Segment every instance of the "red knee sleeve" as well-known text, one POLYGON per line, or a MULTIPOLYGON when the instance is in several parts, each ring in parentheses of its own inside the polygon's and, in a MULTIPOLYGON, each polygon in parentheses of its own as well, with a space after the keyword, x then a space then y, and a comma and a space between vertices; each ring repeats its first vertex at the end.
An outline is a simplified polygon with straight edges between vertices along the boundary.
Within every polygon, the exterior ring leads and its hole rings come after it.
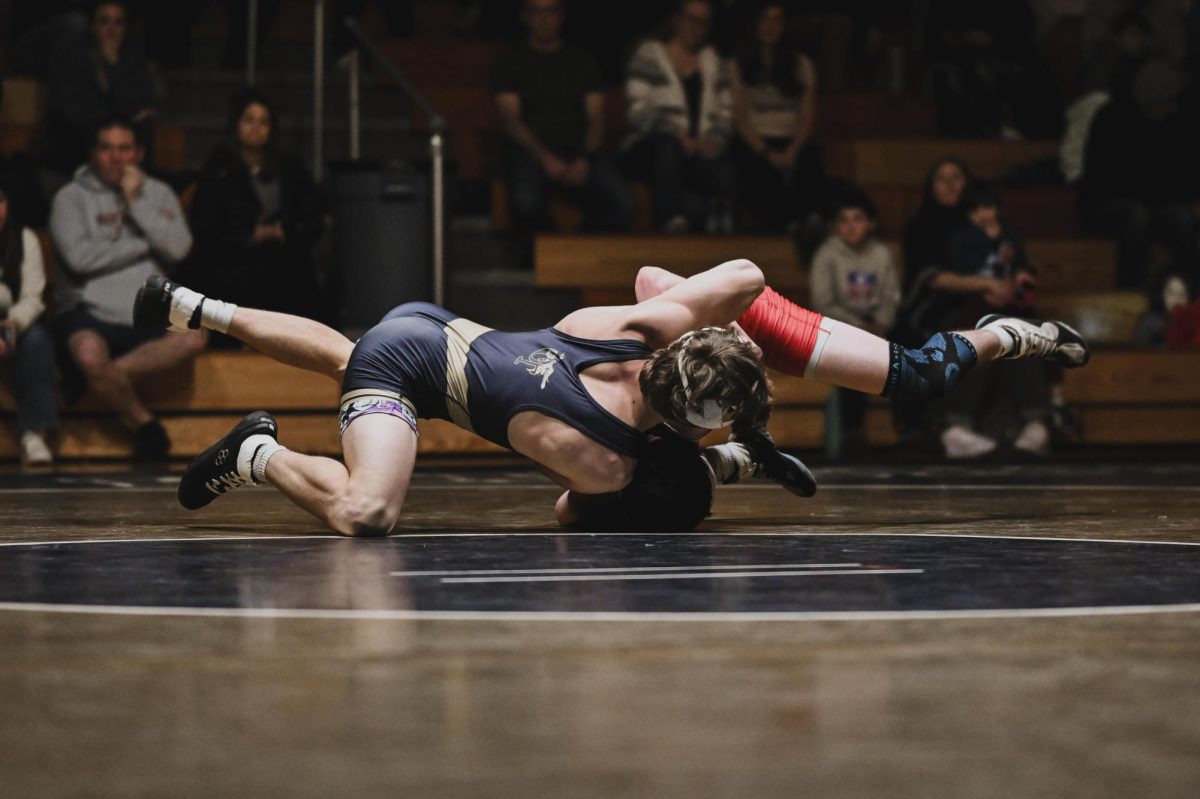
POLYGON ((747 334, 763 350, 763 361, 768 367, 796 376, 802 376, 813 353, 817 340, 823 315, 803 308, 788 300, 767 286, 752 305, 737 321, 747 334))

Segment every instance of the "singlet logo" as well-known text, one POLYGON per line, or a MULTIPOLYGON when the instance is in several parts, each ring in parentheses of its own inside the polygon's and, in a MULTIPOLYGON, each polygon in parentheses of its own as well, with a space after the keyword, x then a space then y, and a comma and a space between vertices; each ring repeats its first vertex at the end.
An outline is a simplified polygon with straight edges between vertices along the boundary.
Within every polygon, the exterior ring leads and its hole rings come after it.
POLYGON ((542 377, 540 389, 544 389, 549 379, 554 372, 556 363, 566 358, 565 354, 549 347, 536 350, 527 356, 521 356, 515 359, 514 364, 526 366, 529 374, 542 377))

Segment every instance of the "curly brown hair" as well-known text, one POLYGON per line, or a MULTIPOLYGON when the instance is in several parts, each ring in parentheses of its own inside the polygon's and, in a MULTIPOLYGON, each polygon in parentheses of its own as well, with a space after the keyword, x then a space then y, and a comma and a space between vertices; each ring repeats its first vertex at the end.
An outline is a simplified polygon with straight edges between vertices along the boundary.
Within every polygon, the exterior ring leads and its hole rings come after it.
POLYGON ((698 411, 706 400, 715 400, 725 412, 727 421, 758 424, 765 423, 771 409, 771 388, 761 361, 750 346, 731 330, 714 326, 688 333, 666 347, 655 351, 642 369, 639 378, 639 387, 653 409, 669 420, 684 421, 689 408, 698 411))

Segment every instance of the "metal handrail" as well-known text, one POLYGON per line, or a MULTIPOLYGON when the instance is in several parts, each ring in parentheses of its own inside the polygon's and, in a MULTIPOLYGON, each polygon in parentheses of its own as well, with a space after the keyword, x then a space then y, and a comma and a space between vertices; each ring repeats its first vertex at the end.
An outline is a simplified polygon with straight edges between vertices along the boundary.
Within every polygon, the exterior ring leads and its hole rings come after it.
POLYGON ((403 74, 387 56, 366 35, 354 19, 347 19, 344 23, 345 27, 357 41, 362 51, 371 58, 372 62, 385 71, 391 79, 422 112, 428 118, 431 132, 444 134, 446 129, 445 120, 433 107, 408 81, 403 74))
MULTIPOLYGON (((444 165, 444 139, 446 131, 446 121, 433 107, 408 81, 403 74, 379 48, 370 40, 353 19, 347 19, 344 24, 357 43, 360 51, 366 54, 377 67, 381 68, 406 96, 428 118, 430 131, 429 145, 432 163, 432 197, 433 301, 439 305, 444 303, 445 271, 444 165)), ((360 64, 354 55, 349 75, 351 101, 350 105, 351 155, 356 158, 359 151, 360 111, 359 96, 360 64)))
POLYGON ((257 64, 258 18, 258 0, 250 0, 247 4, 247 16, 246 71, 245 82, 247 86, 254 86, 256 82, 257 64))

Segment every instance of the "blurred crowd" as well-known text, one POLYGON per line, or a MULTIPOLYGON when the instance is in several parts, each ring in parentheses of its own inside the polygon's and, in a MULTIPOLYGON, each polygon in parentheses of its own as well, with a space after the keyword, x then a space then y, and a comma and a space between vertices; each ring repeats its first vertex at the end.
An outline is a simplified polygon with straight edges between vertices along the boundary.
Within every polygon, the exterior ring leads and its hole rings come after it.
MULTIPOLYGON (((818 99, 830 90, 921 91, 933 101, 940 135, 979 139, 1059 139, 1060 158, 1012 178, 1073 186, 1088 233, 1117 242, 1117 287, 1147 291, 1151 306, 1136 335, 1145 344, 1200 342, 1194 296, 1200 274, 1200 161, 1190 153, 1199 131, 1194 73, 1200 53, 1200 3, 1189 0, 845 0, 830 2, 461 0, 455 5, 461 35, 503 40, 490 85, 505 147, 503 174, 516 227, 531 234, 554 226, 549 209, 557 197, 580 206, 588 231, 627 231, 648 201, 652 227, 664 234, 753 232, 792 235, 809 276, 814 310, 913 345, 933 331, 969 325, 985 310, 1035 314, 1037 275, 1021 233, 1000 216, 1002 183, 973 180, 970 165, 949 158, 931 164, 920 209, 905 226, 901 263, 876 235, 877 217, 870 191, 829 177, 820 143, 818 99)), ((87 391, 129 429, 139 459, 166 458, 170 437, 143 398, 152 378, 223 342, 192 334, 159 338, 133 328, 129 299, 147 274, 166 272, 231 302, 316 317, 323 315, 313 253, 325 225, 324 196, 301 159, 279 146, 279 120, 271 98, 250 88, 229 99, 225 140, 187 177, 150 173, 166 70, 189 65, 191 29, 204 2, 48 0, 10 5, 3 63, 7 74, 34 77, 45 84, 46 112, 36 152, 4 157, 0 165, 0 359, 13 361, 23 460, 33 465, 50 461, 58 391, 69 404, 87 391), (49 276, 37 230, 45 230, 55 270, 49 276)), ((981 371, 943 407, 894 409, 901 430, 934 431, 947 455, 982 456, 1000 444, 978 428, 987 406, 998 394, 1008 395, 1018 421, 1010 443, 1021 451, 1045 452, 1054 433, 1071 434, 1058 376, 1036 364, 1015 361, 981 371)), ((221 66, 236 67, 245 61, 245 0, 224 0, 229 22, 221 66)), ((334 60, 352 46, 337 21, 364 13, 367 0, 335 0, 329 34, 334 60)), ((377 3, 391 36, 413 35, 413 10, 409 2, 377 3)), ((850 443, 863 435, 863 398, 840 398, 850 443)), ((263 0, 257 30, 264 37, 282 0, 263 0)))

